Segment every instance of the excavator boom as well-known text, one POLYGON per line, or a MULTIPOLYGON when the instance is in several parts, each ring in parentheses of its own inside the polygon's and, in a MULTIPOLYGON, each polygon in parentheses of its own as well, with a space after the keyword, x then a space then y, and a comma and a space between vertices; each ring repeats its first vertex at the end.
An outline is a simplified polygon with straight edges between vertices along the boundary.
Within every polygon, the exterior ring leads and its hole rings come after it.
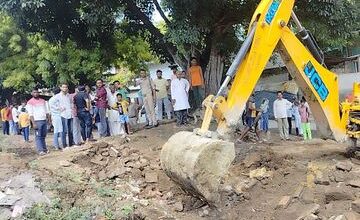
MULTIPOLYGON (((237 124, 247 101, 254 89, 263 71, 271 56, 275 50, 280 54, 287 68, 307 99, 316 122, 321 137, 326 138, 332 138, 340 141, 346 139, 346 116, 340 117, 338 79, 337 75, 329 71, 319 62, 321 58, 320 54, 313 55, 317 50, 307 48, 303 44, 295 35, 288 26, 289 21, 293 14, 292 9, 294 4, 294 0, 281 1, 277 0, 262 0, 255 12, 250 25, 255 25, 255 32, 251 46, 244 59, 238 67, 226 102, 220 97, 212 97, 206 100, 205 105, 214 108, 211 106, 219 106, 213 110, 213 114, 217 119, 219 125, 217 130, 221 135, 231 131, 231 126, 237 124)), ((207 126, 203 124, 203 129, 199 132, 205 132, 207 126)), ((205 124, 210 121, 204 121, 205 124)))
POLYGON ((294 0, 261 0, 251 20, 247 38, 235 58, 227 73, 224 81, 217 94, 208 96, 203 103, 206 108, 204 119, 201 128, 192 133, 188 132, 177 133, 162 147, 161 160, 164 170, 173 180, 177 182, 186 190, 212 203, 216 203, 219 198, 216 193, 221 178, 226 172, 235 156, 234 144, 230 142, 216 139, 214 133, 224 137, 229 133, 233 131, 232 127, 238 125, 248 99, 252 93, 265 67, 274 51, 278 52, 290 73, 308 101, 320 135, 324 138, 331 138, 341 142, 349 137, 355 140, 360 137, 360 83, 354 83, 354 100, 350 102, 339 103, 339 91, 337 75, 326 69, 322 53, 311 35, 301 25, 292 9, 294 5, 294 0), (289 26, 290 17, 294 21, 302 39, 301 42, 289 26), (210 123, 214 117, 218 124, 216 132, 209 131, 210 123), (223 97, 223 90, 232 82, 227 98, 223 97))

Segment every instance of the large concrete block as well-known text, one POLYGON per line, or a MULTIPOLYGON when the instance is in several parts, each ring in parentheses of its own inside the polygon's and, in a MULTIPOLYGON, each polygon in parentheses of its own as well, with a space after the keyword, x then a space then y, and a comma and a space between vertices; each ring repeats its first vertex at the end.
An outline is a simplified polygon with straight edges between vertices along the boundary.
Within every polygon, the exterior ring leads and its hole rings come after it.
POLYGON ((160 159, 163 169, 169 177, 180 185, 185 190, 211 203, 215 204, 220 201, 219 188, 221 178, 227 173, 228 169, 235 157, 235 151, 234 144, 230 142, 202 137, 199 136, 191 132, 184 132, 175 133, 162 148, 160 159))

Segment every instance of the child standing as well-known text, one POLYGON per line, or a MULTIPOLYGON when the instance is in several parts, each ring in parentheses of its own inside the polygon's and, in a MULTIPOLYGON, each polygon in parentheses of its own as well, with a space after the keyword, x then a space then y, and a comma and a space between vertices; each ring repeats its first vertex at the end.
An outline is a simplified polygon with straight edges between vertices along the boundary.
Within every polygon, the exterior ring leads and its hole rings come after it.
POLYGON ((292 115, 293 115, 295 120, 296 134, 298 136, 302 135, 301 121, 301 117, 299 111, 299 105, 300 103, 296 100, 295 100, 293 105, 292 108, 292 115))
POLYGON ((301 100, 301 103, 299 108, 299 112, 301 120, 301 125, 303 133, 304 140, 311 140, 312 138, 311 129, 309 119, 310 114, 309 111, 308 107, 305 105, 305 101, 303 100, 301 100))
POLYGON ((18 122, 21 129, 22 129, 25 142, 30 142, 29 139, 29 133, 30 121, 30 117, 28 113, 27 113, 25 108, 22 108, 18 118, 19 122, 18 122))
POLYGON ((118 93, 117 96, 117 101, 113 107, 113 109, 118 110, 120 118, 119 118, 121 126, 125 131, 125 125, 129 134, 131 134, 129 122, 128 109, 129 103, 127 100, 123 99, 122 94, 118 93))

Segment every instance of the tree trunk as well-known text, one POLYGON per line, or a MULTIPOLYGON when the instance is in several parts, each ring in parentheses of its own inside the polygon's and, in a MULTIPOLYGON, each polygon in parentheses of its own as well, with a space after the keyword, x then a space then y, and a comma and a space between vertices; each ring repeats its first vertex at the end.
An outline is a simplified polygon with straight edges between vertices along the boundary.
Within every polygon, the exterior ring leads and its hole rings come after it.
POLYGON ((224 68, 224 58, 221 54, 219 50, 214 46, 212 46, 211 49, 209 60, 208 64, 204 73, 205 85, 205 89, 206 95, 211 94, 216 94, 218 90, 220 87, 222 80, 224 68))

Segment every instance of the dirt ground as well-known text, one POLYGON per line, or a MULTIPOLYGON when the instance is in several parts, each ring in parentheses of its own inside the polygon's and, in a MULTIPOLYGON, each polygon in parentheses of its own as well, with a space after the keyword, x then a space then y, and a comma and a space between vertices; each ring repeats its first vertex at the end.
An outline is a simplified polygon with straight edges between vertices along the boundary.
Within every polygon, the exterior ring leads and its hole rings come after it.
POLYGON ((263 143, 246 143, 236 144, 236 158, 227 174, 222 181, 221 187, 222 203, 214 207, 188 194, 166 176, 161 167, 159 157, 162 146, 170 136, 181 130, 193 131, 193 127, 177 128, 171 123, 149 130, 142 130, 126 139, 119 137, 110 137, 99 140, 95 143, 62 151, 55 151, 51 149, 51 153, 42 157, 37 156, 32 143, 24 144, 20 136, 0 137, 0 197, 8 195, 18 196, 16 203, 0 206, 0 219, 8 219, 20 206, 19 201, 26 196, 10 180, 24 174, 31 175, 36 184, 31 187, 40 189, 41 193, 49 199, 48 205, 38 206, 36 201, 28 200, 34 208, 19 209, 26 213, 21 216, 17 214, 17 219, 212 219, 246 219, 263 220, 322 219, 351 220, 360 219, 360 160, 347 154, 347 143, 340 144, 333 141, 316 139, 305 143, 298 137, 292 137, 292 141, 281 142, 276 131, 272 131, 271 140, 263 143))

